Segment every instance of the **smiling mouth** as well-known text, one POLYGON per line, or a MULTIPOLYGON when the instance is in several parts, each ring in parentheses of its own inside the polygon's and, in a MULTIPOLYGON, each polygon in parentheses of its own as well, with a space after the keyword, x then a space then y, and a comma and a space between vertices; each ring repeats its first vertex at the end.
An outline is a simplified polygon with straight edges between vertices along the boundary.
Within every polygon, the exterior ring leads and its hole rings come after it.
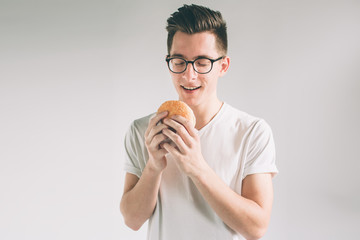
POLYGON ((182 88, 186 90, 190 90, 191 91, 196 90, 200 88, 201 88, 201 86, 197 87, 186 87, 181 85, 182 88))

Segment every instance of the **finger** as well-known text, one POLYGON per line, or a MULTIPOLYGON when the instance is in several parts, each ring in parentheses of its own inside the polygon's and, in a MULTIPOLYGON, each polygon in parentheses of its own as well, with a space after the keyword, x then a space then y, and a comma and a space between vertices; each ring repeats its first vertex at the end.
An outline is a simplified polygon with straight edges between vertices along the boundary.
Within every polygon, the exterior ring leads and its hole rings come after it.
POLYGON ((181 151, 179 152, 185 153, 185 151, 187 147, 183 140, 181 136, 168 129, 164 129, 163 132, 163 134, 169 138, 174 144, 175 142, 176 147, 181 151))
POLYGON ((178 115, 174 115, 170 118, 184 126, 186 130, 187 130, 190 135, 190 136, 195 137, 198 135, 198 130, 196 129, 191 121, 187 119, 182 116, 178 115))
POLYGON ((174 129, 176 133, 180 135, 180 136, 183 140, 185 143, 185 144, 189 146, 192 141, 191 136, 185 127, 180 123, 172 119, 165 119, 164 122, 164 124, 168 125, 170 128, 174 129))
POLYGON ((162 134, 159 134, 154 137, 152 143, 151 141, 151 146, 154 148, 158 149, 161 143, 167 139, 168 137, 166 135, 162 134))
POLYGON ((158 124, 161 120, 162 119, 168 115, 168 112, 167 111, 163 111, 165 112, 158 113, 153 116, 150 118, 148 128, 152 128, 158 124))
POLYGON ((168 126, 164 124, 161 123, 157 125, 151 129, 147 137, 150 142, 151 142, 154 137, 155 136, 159 134, 164 130, 162 129, 168 128, 168 126))
POLYGON ((162 129, 166 128, 168 126, 161 124, 157 124, 162 118, 166 117, 167 113, 168 112, 163 112, 163 113, 155 115, 154 118, 153 116, 149 122, 148 128, 146 129, 145 136, 145 143, 148 145, 150 145, 152 140, 154 136, 162 131, 162 129))
POLYGON ((159 159, 165 156, 168 152, 166 149, 159 149, 157 152, 156 156, 158 157, 156 158, 160 158, 159 159))
POLYGON ((181 157, 181 153, 176 149, 177 148, 168 143, 164 143, 163 146, 164 150, 165 150, 169 153, 177 158, 180 158, 181 157))
POLYGON ((166 111, 164 112, 158 113, 152 117, 151 117, 149 122, 148 127, 145 133, 145 136, 148 136, 152 128, 157 125, 158 122, 162 119, 167 116, 168 112, 166 111))

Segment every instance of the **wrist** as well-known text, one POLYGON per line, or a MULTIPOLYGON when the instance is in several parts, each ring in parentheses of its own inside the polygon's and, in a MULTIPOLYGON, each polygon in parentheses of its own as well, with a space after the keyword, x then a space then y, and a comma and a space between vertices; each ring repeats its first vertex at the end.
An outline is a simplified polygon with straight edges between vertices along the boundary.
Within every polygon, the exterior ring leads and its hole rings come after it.
POLYGON ((149 158, 149 161, 147 163, 145 168, 147 169, 150 174, 155 175, 161 175, 164 169, 164 168, 159 167, 154 164, 154 159, 149 158))
POLYGON ((206 179, 208 179, 212 171, 212 170, 208 164, 206 163, 204 163, 202 167, 197 169, 197 171, 196 171, 189 176, 192 180, 194 182, 201 183, 206 182, 206 179))

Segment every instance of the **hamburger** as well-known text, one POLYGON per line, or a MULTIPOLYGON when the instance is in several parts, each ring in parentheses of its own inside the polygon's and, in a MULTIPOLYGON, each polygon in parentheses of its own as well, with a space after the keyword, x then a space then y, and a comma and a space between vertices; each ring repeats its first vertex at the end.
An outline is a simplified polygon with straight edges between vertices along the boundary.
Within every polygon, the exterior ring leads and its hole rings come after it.
POLYGON ((185 103, 181 101, 177 100, 168 100, 170 101, 166 101, 158 108, 157 113, 168 111, 168 114, 166 118, 170 118, 174 115, 178 115, 182 116, 191 122, 192 126, 195 126, 196 120, 195 116, 191 108, 185 103))

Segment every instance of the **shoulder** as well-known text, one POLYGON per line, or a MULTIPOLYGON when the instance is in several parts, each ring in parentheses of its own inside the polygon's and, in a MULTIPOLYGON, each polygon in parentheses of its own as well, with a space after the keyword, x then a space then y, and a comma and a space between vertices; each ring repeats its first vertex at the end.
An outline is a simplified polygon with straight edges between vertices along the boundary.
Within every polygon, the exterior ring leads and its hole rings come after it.
POLYGON ((132 122, 132 126, 133 126, 138 129, 142 129, 144 128, 146 129, 150 120, 155 114, 156 113, 152 113, 148 115, 141 118, 136 119, 132 122))
POLYGON ((128 131, 128 136, 138 135, 142 136, 144 135, 147 128, 150 120, 155 114, 156 113, 153 113, 146 116, 136 119, 131 123, 129 128, 128 131))
POLYGON ((225 128, 229 131, 234 133, 235 135, 239 135, 243 137, 248 136, 254 136, 252 137, 257 138, 260 136, 268 138, 272 136, 272 131, 270 126, 263 118, 252 115, 248 113, 235 108, 227 104, 224 104, 224 112, 222 115, 220 123, 221 124, 221 128, 225 128))
POLYGON ((227 121, 228 124, 245 129, 264 128, 269 128, 269 127, 265 120, 259 117, 255 116, 231 106, 231 105, 224 103, 224 113, 222 117, 223 121, 227 121))

